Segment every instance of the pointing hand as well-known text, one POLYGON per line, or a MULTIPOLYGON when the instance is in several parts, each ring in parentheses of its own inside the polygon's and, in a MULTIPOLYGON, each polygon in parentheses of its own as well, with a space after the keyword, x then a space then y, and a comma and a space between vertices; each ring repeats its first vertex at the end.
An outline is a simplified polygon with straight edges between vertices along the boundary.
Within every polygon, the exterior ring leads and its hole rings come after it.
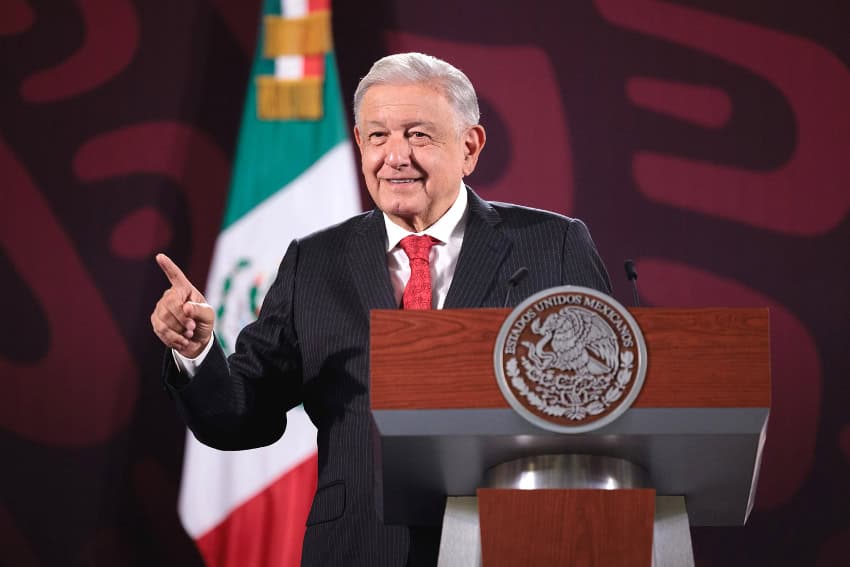
POLYGON ((215 320, 214 310, 206 301, 204 297, 192 284, 177 265, 166 255, 158 254, 155 259, 171 284, 157 303, 151 317, 151 322, 154 332, 164 344, 189 358, 194 358, 200 354, 211 338, 215 320))

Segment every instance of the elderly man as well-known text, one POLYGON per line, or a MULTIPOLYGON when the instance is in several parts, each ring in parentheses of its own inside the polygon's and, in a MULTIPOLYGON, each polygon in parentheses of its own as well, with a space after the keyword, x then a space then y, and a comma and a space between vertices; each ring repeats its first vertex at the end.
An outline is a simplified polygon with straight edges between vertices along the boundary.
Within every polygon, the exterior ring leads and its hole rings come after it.
POLYGON ((290 244, 256 322, 246 327, 239 336, 235 353, 228 360, 212 338, 214 311, 176 265, 162 254, 156 258, 171 283, 150 318, 157 336, 176 353, 167 357, 164 380, 188 426, 200 441, 219 449, 245 449, 269 444, 281 437, 286 425, 285 411, 302 403, 318 429, 319 479, 304 538, 303 565, 396 566, 434 563, 439 533, 383 524, 376 509, 370 437, 368 338, 371 308, 442 308, 502 306, 512 274, 524 266, 529 271, 512 295, 515 301, 548 287, 573 283, 609 292, 609 278, 583 222, 548 212, 483 201, 461 181, 474 170, 486 139, 473 86, 462 72, 441 59, 410 52, 380 59, 360 82, 354 100, 355 134, 366 184, 377 208, 290 244))

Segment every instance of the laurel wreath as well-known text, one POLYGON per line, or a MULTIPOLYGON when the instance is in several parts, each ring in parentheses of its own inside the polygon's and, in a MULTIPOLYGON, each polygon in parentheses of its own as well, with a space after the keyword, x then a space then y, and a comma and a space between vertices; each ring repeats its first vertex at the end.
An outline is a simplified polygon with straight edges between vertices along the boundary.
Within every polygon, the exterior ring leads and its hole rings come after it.
MULTIPOLYGON (((634 354, 630 351, 625 351, 620 354, 620 367, 614 379, 601 397, 597 397, 587 403, 577 402, 567 405, 549 405, 528 385, 523 377, 516 358, 510 358, 507 362, 505 370, 515 390, 525 398, 534 407, 546 415, 565 418, 573 421, 584 420, 587 416, 599 415, 621 398, 632 378, 634 366, 634 354)), ((547 379, 551 380, 554 375, 550 373, 543 374, 524 357, 522 357, 522 365, 531 376, 539 375, 538 383, 547 379)))
MULTIPOLYGON (((216 318, 220 326, 226 316, 228 299, 236 278, 240 272, 251 267, 251 262, 249 258, 240 258, 234 266, 227 272, 222 280, 219 305, 216 310, 216 318)), ((255 317, 259 310, 260 300, 260 290, 256 283, 249 288, 249 308, 255 317)), ((226 352, 230 352, 230 346, 224 336, 224 333, 217 333, 217 337, 222 347, 226 352)))

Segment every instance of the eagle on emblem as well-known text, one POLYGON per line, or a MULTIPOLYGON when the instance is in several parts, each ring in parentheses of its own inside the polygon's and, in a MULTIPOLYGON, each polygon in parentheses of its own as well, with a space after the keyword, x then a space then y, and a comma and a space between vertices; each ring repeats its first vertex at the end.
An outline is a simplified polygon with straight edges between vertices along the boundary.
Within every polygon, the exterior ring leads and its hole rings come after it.
POLYGON ((604 375, 612 373, 616 369, 618 360, 618 345, 616 336, 610 326, 598 315, 588 310, 578 307, 565 307, 558 312, 550 315, 542 322, 536 319, 531 326, 531 331, 542 337, 535 343, 527 341, 522 342, 528 349, 528 357, 539 370, 554 368, 562 371, 569 371, 579 375, 604 375))

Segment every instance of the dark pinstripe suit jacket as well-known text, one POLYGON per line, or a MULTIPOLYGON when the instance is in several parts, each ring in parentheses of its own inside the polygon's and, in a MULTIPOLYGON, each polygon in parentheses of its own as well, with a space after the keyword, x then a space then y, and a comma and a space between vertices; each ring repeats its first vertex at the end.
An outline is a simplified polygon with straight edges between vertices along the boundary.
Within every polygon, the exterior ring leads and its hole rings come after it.
MULTIPOLYGON (((368 343, 370 309, 397 307, 388 275, 384 221, 380 211, 370 211, 289 245, 276 279, 266 297, 258 320, 244 329, 237 342, 236 353, 226 360, 220 348, 214 348, 190 383, 180 388, 171 356, 166 357, 165 381, 189 427, 201 442, 225 450, 251 448, 275 442, 286 428, 285 411, 302 402, 318 430, 319 485, 307 523, 302 564, 321 566, 406 566, 410 547, 419 548, 406 527, 383 525, 375 508, 370 433, 368 343)), ((563 284, 582 285, 610 292, 609 277, 582 221, 533 209, 485 202, 470 191, 468 222, 454 278, 444 308, 502 306, 510 276, 524 265, 530 272, 512 293, 514 303, 537 291, 563 284)), ((435 537, 410 555, 436 557, 435 537)))

